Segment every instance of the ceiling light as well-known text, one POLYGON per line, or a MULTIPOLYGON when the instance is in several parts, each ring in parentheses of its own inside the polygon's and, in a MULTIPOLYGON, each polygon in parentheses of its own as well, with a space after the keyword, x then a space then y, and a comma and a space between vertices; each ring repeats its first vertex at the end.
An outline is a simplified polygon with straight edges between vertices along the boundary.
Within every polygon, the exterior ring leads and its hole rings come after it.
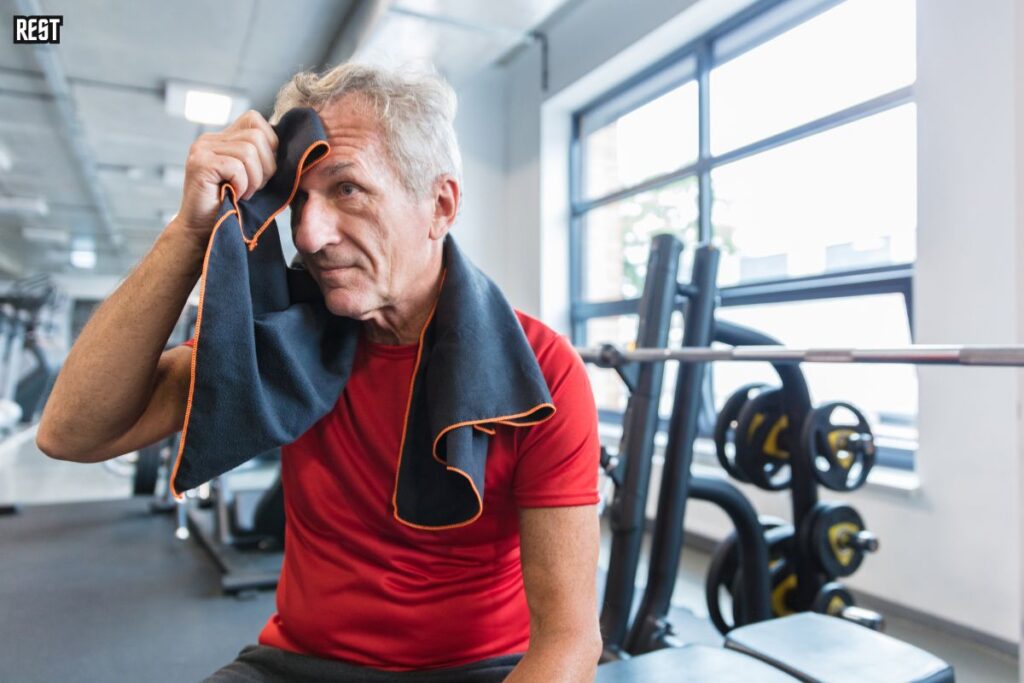
POLYGON ((96 267, 97 257, 94 240, 88 238, 78 237, 73 240, 70 256, 71 266, 82 269, 92 269, 96 267))
POLYGON ((64 229, 26 226, 21 229, 23 238, 29 241, 39 243, 65 245, 70 244, 70 236, 64 229))
POLYGON ((48 205, 44 197, 9 196, 0 196, 0 214, 15 214, 44 216, 48 215, 49 211, 48 205))
POLYGON ((95 251, 83 250, 73 250, 70 255, 70 261, 72 266, 81 269, 94 269, 96 264, 97 256, 95 251))
POLYGON ((175 81, 168 81, 165 91, 165 105, 167 113, 198 123, 210 125, 223 125, 236 118, 248 107, 248 99, 236 91, 175 81))
POLYGON ((0 143, 0 171, 7 172, 13 167, 13 159, 9 149, 4 145, 0 143))

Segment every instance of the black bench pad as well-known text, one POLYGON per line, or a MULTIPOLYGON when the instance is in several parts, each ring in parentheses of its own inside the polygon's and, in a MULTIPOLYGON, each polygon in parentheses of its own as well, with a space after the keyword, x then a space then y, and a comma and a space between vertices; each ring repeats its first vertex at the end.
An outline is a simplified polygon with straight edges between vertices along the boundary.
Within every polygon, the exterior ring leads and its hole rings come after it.
POLYGON ((838 618, 814 613, 802 613, 749 625, 731 631, 725 640, 727 648, 750 655, 790 673, 801 681, 829 683, 951 683, 955 680, 952 667, 933 655, 905 642, 838 618))
POLYGON ((624 660, 599 665, 595 683, 753 683, 795 683, 796 679, 751 657, 728 650, 698 645, 665 649, 624 660))

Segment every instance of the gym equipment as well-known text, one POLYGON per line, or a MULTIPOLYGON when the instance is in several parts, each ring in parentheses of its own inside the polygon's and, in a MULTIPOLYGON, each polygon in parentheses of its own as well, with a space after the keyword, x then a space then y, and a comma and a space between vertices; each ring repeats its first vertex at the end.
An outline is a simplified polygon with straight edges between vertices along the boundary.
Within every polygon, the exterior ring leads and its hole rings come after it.
POLYGON ((766 490, 781 490, 789 487, 793 475, 789 464, 790 454, 789 419, 785 409, 784 395, 781 389, 769 389, 756 394, 741 406, 736 422, 735 467, 743 473, 746 480, 766 490))
POLYGON ((866 552, 877 552, 879 545, 877 537, 865 528, 863 520, 857 511, 849 505, 834 503, 819 503, 809 515, 805 526, 809 531, 807 542, 811 553, 825 574, 831 577, 844 577, 852 575, 860 566, 866 552))
POLYGON ((262 455, 231 472, 210 480, 205 496, 194 495, 185 499, 184 506, 189 533, 204 548, 221 571, 221 589, 226 594, 237 594, 249 591, 275 588, 279 579, 285 535, 284 495, 279 472, 279 451, 275 450, 262 455), (274 470, 272 483, 266 488, 232 485, 232 479, 252 476, 260 471, 274 470))
POLYGON ((825 487, 835 491, 853 491, 864 484, 875 461, 876 450, 872 433, 868 421, 860 411, 851 404, 843 402, 830 402, 817 407, 808 414, 803 427, 801 438, 804 453, 813 460, 816 479, 825 487), (855 422, 851 425, 833 423, 836 413, 853 414, 855 422))
POLYGON ((736 456, 737 426, 740 411, 751 396, 753 392, 763 389, 766 385, 762 383, 752 383, 741 386, 727 399, 717 417, 714 428, 713 437, 716 449, 716 455, 723 469, 731 476, 739 481, 747 483, 749 480, 736 464, 736 456))
POLYGON ((886 635, 834 618, 809 612, 742 627, 731 631, 726 639, 725 648, 749 655, 791 674, 800 680, 809 682, 850 683, 868 681, 882 681, 924 683, 953 683, 954 675, 952 667, 930 653, 886 635))
POLYGON ((691 348, 682 349, 642 348, 622 350, 611 344, 605 344, 598 347, 580 347, 576 349, 583 359, 600 367, 612 367, 629 362, 652 362, 679 361, 683 363, 699 363, 721 361, 769 362, 775 364, 824 363, 849 363, 1017 367, 1024 366, 1024 346, 969 345, 911 345, 903 347, 869 349, 837 348, 793 349, 780 345, 755 345, 739 347, 691 348))
MULTIPOLYGON (((790 638, 803 622, 789 622, 798 615, 762 621, 773 614, 808 610, 830 578, 822 573, 801 533, 806 524, 801 524, 817 504, 817 481, 810 459, 800 456, 800 438, 793 438, 812 410, 806 382, 796 362, 772 362, 782 384, 778 392, 780 409, 748 411, 747 432, 740 428, 740 414, 752 399, 749 388, 731 407, 729 419, 718 421, 719 444, 737 445, 732 453, 722 449, 726 461, 746 477, 750 476, 739 447, 744 435, 753 433, 762 452, 766 444, 777 460, 788 460, 795 527, 773 526, 765 532, 748 500, 727 481, 689 474, 701 399, 701 363, 680 363, 652 543, 647 585, 625 641, 609 641, 608 634, 621 634, 632 602, 609 594, 622 586, 631 598, 635 587, 608 583, 604 605, 616 604, 616 611, 602 610, 602 628, 606 643, 598 680, 679 680, 689 663, 667 615, 681 548, 685 503, 689 496, 715 502, 728 512, 736 528, 733 551, 721 551, 720 565, 737 567, 731 579, 716 582, 715 599, 723 587, 734 596, 734 619, 742 624, 730 634, 759 626, 778 639, 790 638), (778 457, 787 448, 795 451, 789 458, 778 457), (773 596, 769 602, 769 580, 773 596)), ((691 284, 677 287, 684 310, 683 352, 703 352, 712 339, 735 346, 778 346, 777 341, 753 330, 713 319, 716 254, 713 248, 702 245, 695 253, 691 284)), ((637 482, 635 472, 650 473, 650 463, 634 463, 635 454, 621 450, 615 456, 605 453, 602 462, 612 472, 618 502, 632 494, 633 511, 642 515, 646 500, 647 481, 637 482)), ((830 661, 824 670, 833 681, 844 668, 844 628, 858 628, 839 619, 822 617, 831 623, 816 625, 820 642, 815 656, 830 661)), ((633 362, 647 359, 617 355, 616 347, 602 347, 612 352, 593 356, 601 366, 615 369, 630 389, 635 389, 637 373, 658 363, 633 362)), ((613 549, 610 561, 635 570, 637 557, 623 557, 613 549)), ((889 638, 868 643, 897 653, 904 645, 889 638)), ((819 680, 803 674, 804 666, 799 660, 788 671, 801 680, 819 680)), ((887 680, 923 680, 915 677, 890 677, 887 661, 880 670, 887 680)), ((621 528, 616 533, 634 532, 643 525, 643 516, 636 516, 632 528, 621 528)), ((907 645, 908 651, 924 655, 946 672, 950 668, 940 661, 907 645)), ((864 623, 848 613, 857 607, 846 605, 842 618, 864 623)), ((743 680, 765 680, 759 673, 749 673, 743 680)), ((613 524, 622 508, 611 507, 613 524)), ((640 329, 646 324, 642 298, 640 329)), ((672 292, 672 281, 659 285, 672 292)), ((771 457, 761 453, 748 461, 771 457)), ((827 596, 842 587, 829 586, 827 596)), ((723 629, 730 626, 720 613, 723 629)), ((884 637, 861 628, 866 635, 884 637)), ((627 409, 626 420, 636 413, 627 409)), ((645 299, 650 288, 645 282, 645 299)))
MULTIPOLYGON (((750 591, 744 590, 744 579, 740 556, 743 544, 738 543, 738 533, 734 530, 717 547, 708 566, 705 584, 705 594, 710 620, 723 636, 734 627, 765 619, 762 614, 756 619, 749 612, 748 597, 750 591), (724 589, 732 600, 732 618, 727 620, 721 604, 721 593, 724 589)), ((761 565, 769 567, 769 585, 771 589, 771 604, 775 603, 775 590, 780 582, 781 566, 788 563, 786 557, 792 547, 794 528, 780 519, 761 516, 759 533, 763 534, 768 557, 761 565)), ((744 557, 744 564, 751 565, 751 559, 744 557)), ((773 610, 774 615, 778 616, 777 610, 773 610)))
POLYGON ((682 647, 666 649, 639 657, 612 662, 598 667, 595 683, 704 683, 711 681, 718 683, 788 683, 800 680, 774 667, 735 651, 699 645, 690 645, 682 647))
POLYGON ((852 594, 839 582, 829 582, 821 588, 812 605, 812 611, 822 614, 834 616, 841 616, 844 609, 853 605, 854 601, 852 594))
MULTIPOLYGON (((611 550, 600 621, 604 645, 602 661, 616 660, 623 656, 622 647, 634 601, 635 580, 646 521, 645 512, 655 435, 659 418, 658 411, 663 382, 664 364, 615 368, 630 392, 623 422, 623 430, 617 456, 602 452, 602 465, 616 485, 613 499, 609 507, 609 520, 611 531, 611 550)), ((647 275, 639 305, 637 344, 662 345, 667 343, 672 312, 675 304, 677 289, 676 279, 682 244, 670 235, 658 235, 653 238, 648 256, 647 275)))
POLYGON ((137 453, 136 463, 133 474, 133 496, 155 496, 162 460, 161 448, 162 444, 159 442, 141 449, 137 453))

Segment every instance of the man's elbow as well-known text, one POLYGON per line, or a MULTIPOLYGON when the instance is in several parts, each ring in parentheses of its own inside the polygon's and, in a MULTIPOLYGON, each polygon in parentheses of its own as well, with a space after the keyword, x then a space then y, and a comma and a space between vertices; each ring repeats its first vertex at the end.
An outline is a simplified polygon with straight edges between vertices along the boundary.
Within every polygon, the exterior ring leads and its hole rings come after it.
POLYGON ((35 442, 37 448, 48 457, 57 460, 81 463, 93 463, 104 459, 61 436, 60 431, 52 428, 50 423, 44 418, 38 426, 35 442))
POLYGON ((38 449, 47 456, 53 459, 67 461, 77 461, 76 455, 76 451, 67 447, 68 445, 62 442, 60 438, 49 429, 46 422, 41 422, 37 430, 35 442, 38 449))

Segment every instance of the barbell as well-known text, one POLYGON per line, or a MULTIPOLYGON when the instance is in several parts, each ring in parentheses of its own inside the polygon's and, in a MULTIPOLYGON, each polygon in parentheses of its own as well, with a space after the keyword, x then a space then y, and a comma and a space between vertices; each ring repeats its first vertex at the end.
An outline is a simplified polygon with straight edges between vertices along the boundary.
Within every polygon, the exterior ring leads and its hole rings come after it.
POLYGON ((633 362, 642 363, 676 361, 691 363, 729 361, 749 361, 792 364, 797 363, 847 363, 1024 367, 1024 346, 972 345, 913 345, 885 348, 819 348, 795 349, 782 346, 748 346, 692 347, 671 349, 651 348, 621 349, 609 343, 595 347, 576 347, 577 351, 584 361, 603 367, 614 368, 633 362))

